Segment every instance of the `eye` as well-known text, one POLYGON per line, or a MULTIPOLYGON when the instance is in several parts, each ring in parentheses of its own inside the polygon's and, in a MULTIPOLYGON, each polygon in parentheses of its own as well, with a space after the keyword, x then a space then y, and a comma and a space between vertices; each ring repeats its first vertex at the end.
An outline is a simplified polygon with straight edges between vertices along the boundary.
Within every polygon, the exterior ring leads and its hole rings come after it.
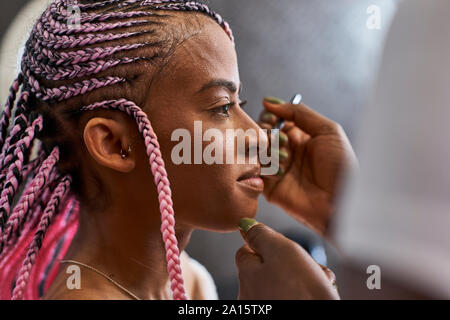
MULTIPOLYGON (((214 108, 211 111, 222 116, 229 117, 230 115, 230 113, 229 113, 232 107, 233 108, 236 104, 236 102, 230 102, 228 104, 214 108)), ((247 103, 247 101, 243 101, 239 103, 239 105, 242 109, 247 103)))
POLYGON ((234 103, 230 103, 228 104, 214 108, 212 110, 214 113, 225 116, 229 117, 229 110, 233 107, 234 103))
POLYGON ((211 109, 212 112, 221 116, 229 117, 230 115, 229 110, 233 107, 235 103, 233 102, 228 103, 228 104, 211 109))

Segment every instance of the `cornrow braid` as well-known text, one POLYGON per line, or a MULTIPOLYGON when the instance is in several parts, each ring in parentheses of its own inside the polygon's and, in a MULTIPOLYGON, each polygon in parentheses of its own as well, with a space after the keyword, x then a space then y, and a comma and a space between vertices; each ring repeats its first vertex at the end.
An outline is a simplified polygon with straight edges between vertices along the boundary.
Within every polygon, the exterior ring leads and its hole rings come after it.
POLYGON ((95 9, 99 9, 113 4, 119 4, 124 1, 122 0, 109 0, 105 1, 100 1, 92 3, 82 4, 78 4, 78 6, 82 11, 86 11, 95 9))
POLYGON ((72 52, 63 52, 59 53, 51 51, 45 48, 41 52, 35 51, 33 47, 28 47, 29 54, 33 55, 36 62, 50 65, 55 67, 59 66, 78 65, 83 63, 107 58, 117 53, 141 48, 148 45, 159 45, 160 43, 155 44, 137 44, 121 45, 114 47, 107 47, 87 48, 83 50, 79 50, 72 52))
MULTIPOLYGON (((137 20, 135 21, 131 21, 111 23, 98 23, 94 24, 82 25, 80 27, 67 29, 61 27, 61 23, 57 21, 55 22, 56 26, 60 26, 53 33, 60 36, 65 35, 70 35, 76 33, 89 33, 98 32, 102 31, 135 26, 152 23, 144 20, 137 20)), ((52 27, 50 23, 47 23, 41 26, 45 29, 51 29, 52 27)))
POLYGON ((44 35, 40 35, 36 33, 34 33, 35 40, 45 47, 55 49, 63 49, 81 47, 88 45, 96 44, 108 41, 119 40, 124 38, 128 38, 132 36, 138 36, 143 35, 151 31, 141 31, 139 32, 129 32, 114 34, 116 33, 109 33, 105 35, 99 35, 90 33, 80 37, 51 35, 50 33, 44 33, 44 35))
POLYGON ((28 58, 31 64, 29 69, 34 73, 38 73, 44 78, 48 80, 52 80, 56 81, 83 77, 98 73, 109 69, 120 64, 126 64, 135 62, 139 60, 144 60, 147 58, 143 57, 127 58, 117 59, 101 60, 94 62, 89 62, 82 65, 77 65, 69 67, 60 68, 56 68, 46 65, 41 65, 37 64, 33 57, 31 56, 28 58))
MULTIPOLYGON (((73 136, 65 129, 67 125, 76 127, 81 113, 102 109, 122 111, 133 118, 143 139, 157 191, 161 218, 161 232, 166 254, 167 269, 174 299, 186 299, 175 228, 175 217, 169 181, 157 138, 147 115, 133 99, 123 98, 127 93, 126 85, 143 73, 141 64, 149 62, 152 67, 161 67, 172 52, 178 39, 178 29, 163 28, 174 15, 169 12, 195 12, 208 16, 221 26, 234 44, 234 39, 230 28, 221 16, 199 2, 175 0, 122 0, 84 1, 54 0, 35 23, 25 47, 19 75, 13 83, 0 120, 0 139, 1 143, 0 164, 0 285, 8 289, 8 298, 19 299, 30 296, 27 292, 39 292, 36 288, 28 290, 29 285, 47 283, 53 279, 36 279, 32 272, 42 245, 44 261, 39 262, 39 268, 44 265, 47 273, 54 276, 58 266, 53 266, 54 256, 53 251, 59 242, 58 257, 63 257, 73 236, 79 214, 76 209, 68 226, 58 215, 61 207, 68 208, 67 202, 74 203, 73 208, 79 208, 79 201, 89 201, 84 193, 79 161, 72 152, 77 150, 73 136), (65 229, 55 230, 51 237, 55 242, 43 244, 46 240, 45 236, 54 218, 59 221, 54 228, 69 228, 73 232, 61 238, 65 229), (69 6, 77 6, 80 10, 79 25, 69 25, 69 6), (91 99, 98 90, 101 101, 91 99), (33 159, 31 150, 36 144, 38 149, 33 159), (118 67, 127 67, 119 72, 118 67)), ((191 19, 183 19, 187 26, 196 27, 191 19)))
MULTIPOLYGON (((82 14, 80 18, 80 22, 82 23, 103 22, 109 20, 121 19, 132 18, 143 17, 158 16, 162 17, 165 15, 160 15, 149 12, 135 11, 128 12, 119 12, 91 14, 82 14)), ((61 11, 62 15, 54 15, 53 13, 53 18, 57 20, 62 22, 66 21, 66 17, 69 16, 68 12, 64 9, 61 11)))

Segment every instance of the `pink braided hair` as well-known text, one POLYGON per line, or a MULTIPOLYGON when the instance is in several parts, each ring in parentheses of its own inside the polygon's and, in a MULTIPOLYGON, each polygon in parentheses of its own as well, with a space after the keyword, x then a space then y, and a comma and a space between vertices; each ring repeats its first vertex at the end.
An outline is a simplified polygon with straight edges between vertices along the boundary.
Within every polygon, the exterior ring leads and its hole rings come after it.
MULTIPOLYGON (((58 270, 52 264, 56 256, 63 257, 76 230, 77 225, 79 188, 77 167, 63 173, 56 165, 67 160, 66 151, 70 145, 65 140, 58 142, 48 137, 54 137, 62 125, 52 114, 58 103, 104 88, 120 85, 130 80, 127 75, 114 74, 114 68, 165 57, 159 53, 131 56, 136 51, 148 48, 157 50, 167 45, 166 37, 150 27, 163 25, 163 18, 170 17, 165 11, 193 11, 207 15, 219 24, 234 43, 234 39, 230 27, 223 19, 204 4, 192 1, 168 0, 120 0, 86 1, 55 0, 37 21, 26 44, 21 66, 22 70, 10 88, 10 93, 0 120, 0 186, 0 289, 8 291, 12 299, 35 298, 43 294, 40 288, 47 288, 58 270), (66 23, 70 14, 67 8, 76 4, 81 10, 80 25, 70 29, 66 23), (37 157, 30 159, 34 140, 38 143, 37 157), (23 183, 25 187, 13 209, 13 203, 23 183), (154 37, 156 41, 142 41, 143 37, 154 37), (9 122, 12 117, 14 121, 8 135, 9 122), (57 250, 60 239, 64 239, 62 247, 57 250), (44 237, 47 232, 51 236, 47 243, 44 237), (21 86, 21 91, 18 101, 14 102, 21 86), (67 218, 61 219, 60 208, 67 218), (54 219, 55 225, 49 226, 54 219), (15 114, 11 116, 15 105, 15 114)), ((186 299, 175 229, 175 220, 169 181, 156 135, 146 114, 132 101, 122 98, 113 98, 63 112, 76 118, 79 113, 99 109, 119 110, 133 117, 144 140, 160 203, 162 240, 165 244, 167 267, 174 299, 186 299)))
POLYGON ((0 211, 2 220, 6 220, 6 217, 9 216, 11 202, 10 200, 13 196, 17 190, 22 179, 22 174, 16 172, 21 170, 21 167, 24 161, 24 154, 23 149, 28 150, 36 132, 42 129, 43 120, 42 117, 38 117, 33 123, 31 127, 26 128, 25 133, 26 135, 20 141, 21 144, 14 151, 13 155, 18 160, 13 161, 9 167, 7 173, 6 178, 8 182, 5 184, 4 188, 1 193, 0 198, 0 211))
POLYGON ((94 110, 99 108, 110 109, 116 109, 125 112, 134 118, 138 126, 139 131, 143 135, 151 169, 159 196, 161 216, 161 230, 166 251, 166 259, 168 264, 169 276, 171 282, 171 286, 174 296, 184 296, 183 281, 181 276, 181 272, 179 256, 179 251, 174 227, 175 223, 173 206, 170 186, 157 138, 152 128, 149 120, 146 114, 137 106, 133 102, 122 99, 117 100, 105 101, 83 107, 82 110, 94 110))
POLYGON ((39 225, 32 242, 29 247, 27 256, 20 270, 13 293, 12 299, 16 299, 21 298, 25 288, 32 267, 36 258, 36 256, 42 244, 42 240, 53 216, 58 209, 60 204, 68 192, 70 186, 71 178, 68 176, 64 176, 61 180, 53 193, 41 219, 39 225))
POLYGON ((52 153, 43 163, 39 168, 39 171, 34 179, 32 180, 30 185, 26 188, 21 197, 19 203, 15 207, 13 212, 9 218, 8 223, 1 239, 0 240, 0 248, 2 248, 6 245, 8 240, 12 237, 13 232, 17 231, 27 211, 34 203, 40 195, 49 179, 50 173, 58 159, 59 150, 55 148, 52 153))
POLYGON ((23 81, 23 75, 24 74, 20 73, 16 80, 13 83, 10 89, 10 93, 6 103, 5 106, 2 116, 0 120, 0 144, 3 145, 7 131, 8 126, 9 124, 9 120, 11 116, 11 110, 15 101, 17 92, 18 92, 19 88, 23 81))

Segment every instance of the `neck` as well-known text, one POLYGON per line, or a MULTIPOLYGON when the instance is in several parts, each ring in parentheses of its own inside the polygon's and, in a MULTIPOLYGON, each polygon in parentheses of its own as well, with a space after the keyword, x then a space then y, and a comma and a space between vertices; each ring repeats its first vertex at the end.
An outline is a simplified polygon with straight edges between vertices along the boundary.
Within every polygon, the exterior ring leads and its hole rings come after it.
MULTIPOLYGON (((80 220, 77 233, 65 258, 79 261, 97 269, 107 275, 141 299, 171 299, 170 283, 165 254, 165 248, 160 229, 160 213, 155 210, 152 215, 147 211, 128 205, 127 208, 111 208, 106 212, 92 214, 82 207, 80 209, 80 220)), ((193 229, 177 225, 176 232, 180 253, 185 249, 193 229)), ((105 286, 112 286, 105 278, 105 286)))

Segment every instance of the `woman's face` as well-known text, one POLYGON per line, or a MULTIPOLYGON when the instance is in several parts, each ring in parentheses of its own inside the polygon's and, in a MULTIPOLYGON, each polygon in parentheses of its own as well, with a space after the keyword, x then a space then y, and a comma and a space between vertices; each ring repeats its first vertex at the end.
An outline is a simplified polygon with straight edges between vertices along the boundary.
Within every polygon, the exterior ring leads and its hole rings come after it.
MULTIPOLYGON (((243 217, 253 217, 257 210, 257 198, 262 191, 237 179, 252 173, 259 175, 259 159, 250 159, 249 152, 245 154, 245 164, 236 164, 236 138, 234 147, 230 149, 230 143, 226 143, 226 129, 258 130, 258 126, 238 104, 242 101, 239 96, 241 86, 235 48, 231 41, 219 25, 207 18, 203 28, 187 40, 179 44, 174 54, 158 75, 152 81, 145 108, 158 139, 171 186, 177 225, 187 225, 191 227, 225 232, 236 230, 239 219, 243 217), (200 164, 194 164, 194 121, 201 121, 202 133, 209 129, 217 129, 223 134, 222 145, 224 164, 206 164, 203 156, 200 164), (171 157, 173 148, 182 141, 171 141, 172 133, 177 129, 188 129, 190 136, 191 164, 175 164, 171 157), (225 154, 232 152, 233 164, 226 164, 225 154)), ((255 138, 247 140, 247 147, 255 147, 259 141, 255 138)), ((202 152, 212 141, 201 142, 202 152)), ((149 184, 153 184, 153 180, 146 179, 149 184)))

